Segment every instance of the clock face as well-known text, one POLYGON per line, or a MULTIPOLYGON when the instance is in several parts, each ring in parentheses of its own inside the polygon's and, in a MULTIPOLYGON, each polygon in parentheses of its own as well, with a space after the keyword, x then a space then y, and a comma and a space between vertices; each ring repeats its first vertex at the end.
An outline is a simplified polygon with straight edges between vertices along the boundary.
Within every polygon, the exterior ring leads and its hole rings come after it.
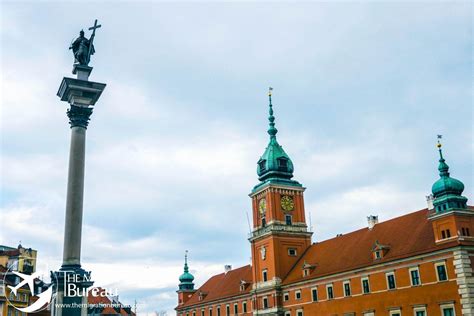
POLYGON ((281 206, 284 211, 292 211, 294 208, 294 202, 292 197, 290 196, 282 196, 281 199, 281 206))
POLYGON ((259 206, 258 208, 261 215, 263 215, 265 213, 266 209, 266 202, 265 198, 262 198, 259 202, 259 206))

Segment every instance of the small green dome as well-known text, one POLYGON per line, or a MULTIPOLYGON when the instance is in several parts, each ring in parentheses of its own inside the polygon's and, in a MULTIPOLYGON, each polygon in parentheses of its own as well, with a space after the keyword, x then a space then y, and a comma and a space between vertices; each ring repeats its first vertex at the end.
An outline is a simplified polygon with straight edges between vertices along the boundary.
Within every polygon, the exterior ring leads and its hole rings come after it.
POLYGON ((444 159, 441 148, 441 143, 438 141, 439 156, 440 154, 439 164, 438 168, 440 177, 432 186, 432 192, 434 199, 433 204, 437 213, 449 211, 455 209, 465 209, 467 204, 467 198, 462 195, 464 188, 464 184, 460 180, 450 177, 449 168, 444 159))
POLYGON ((184 272, 179 278, 179 281, 182 283, 192 283, 194 279, 194 276, 188 272, 184 272))
POLYGON ((446 194, 450 194, 461 195, 464 189, 464 185, 461 181, 454 178, 448 177, 442 177, 433 184, 432 189, 433 196, 436 198, 437 197, 446 194))
POLYGON ((192 290, 194 290, 194 282, 193 284, 194 277, 190 272, 189 274, 189 270, 187 262, 187 250, 185 256, 184 272, 179 278, 180 283, 179 286, 179 291, 192 290))

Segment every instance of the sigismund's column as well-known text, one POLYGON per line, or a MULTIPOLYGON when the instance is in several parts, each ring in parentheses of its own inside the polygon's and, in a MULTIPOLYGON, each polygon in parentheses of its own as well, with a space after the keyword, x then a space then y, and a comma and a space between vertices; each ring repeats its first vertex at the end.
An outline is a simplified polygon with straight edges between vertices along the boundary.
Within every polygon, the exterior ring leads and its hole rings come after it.
POLYGON ((94 106, 105 88, 106 84, 88 80, 93 68, 89 66, 90 56, 95 52, 93 44, 96 29, 100 27, 95 20, 94 26, 88 29, 93 31, 91 37, 87 40, 82 30, 79 37, 71 44, 75 59, 72 72, 77 78, 64 77, 57 93, 61 100, 68 103, 70 107, 67 111, 71 132, 67 189, 64 239, 63 262, 60 270, 52 273, 52 279, 56 281, 56 295, 53 302, 52 315, 57 316, 87 316, 87 288, 91 287, 93 283, 90 276, 91 273, 82 269, 80 260, 81 256, 81 243, 83 208, 86 131, 94 106))

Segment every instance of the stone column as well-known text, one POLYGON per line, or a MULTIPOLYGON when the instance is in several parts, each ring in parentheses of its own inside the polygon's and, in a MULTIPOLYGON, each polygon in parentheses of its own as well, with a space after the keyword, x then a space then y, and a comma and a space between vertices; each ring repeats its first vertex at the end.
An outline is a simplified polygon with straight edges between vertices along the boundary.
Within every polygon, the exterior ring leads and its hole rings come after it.
POLYGON ((71 137, 69 159, 69 165, 67 189, 65 229, 64 238, 63 261, 63 266, 80 266, 82 222, 84 183, 85 153, 86 130, 90 116, 92 113, 92 109, 72 105, 67 114, 70 120, 71 130, 71 137))
POLYGON ((85 159, 86 130, 95 104, 105 87, 106 84, 88 81, 92 68, 84 65, 74 65, 73 74, 77 74, 77 78, 63 78, 57 95, 71 106, 67 112, 71 129, 66 205, 63 257, 63 262, 59 271, 52 273, 52 278, 56 285, 56 295, 51 312, 55 316, 87 316, 87 289, 93 285, 90 273, 81 268, 81 244, 84 190, 85 159))

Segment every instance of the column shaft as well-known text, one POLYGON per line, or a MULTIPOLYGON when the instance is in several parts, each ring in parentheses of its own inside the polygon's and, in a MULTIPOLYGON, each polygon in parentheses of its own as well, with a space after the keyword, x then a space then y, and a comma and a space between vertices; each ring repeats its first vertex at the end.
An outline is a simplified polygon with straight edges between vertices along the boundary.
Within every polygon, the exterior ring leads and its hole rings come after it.
POLYGON ((82 222, 83 210, 84 178, 85 160, 85 150, 86 128, 82 126, 72 126, 71 131, 71 138, 69 160, 67 191, 66 209, 65 228, 63 258, 63 265, 80 265, 81 245, 82 222))

